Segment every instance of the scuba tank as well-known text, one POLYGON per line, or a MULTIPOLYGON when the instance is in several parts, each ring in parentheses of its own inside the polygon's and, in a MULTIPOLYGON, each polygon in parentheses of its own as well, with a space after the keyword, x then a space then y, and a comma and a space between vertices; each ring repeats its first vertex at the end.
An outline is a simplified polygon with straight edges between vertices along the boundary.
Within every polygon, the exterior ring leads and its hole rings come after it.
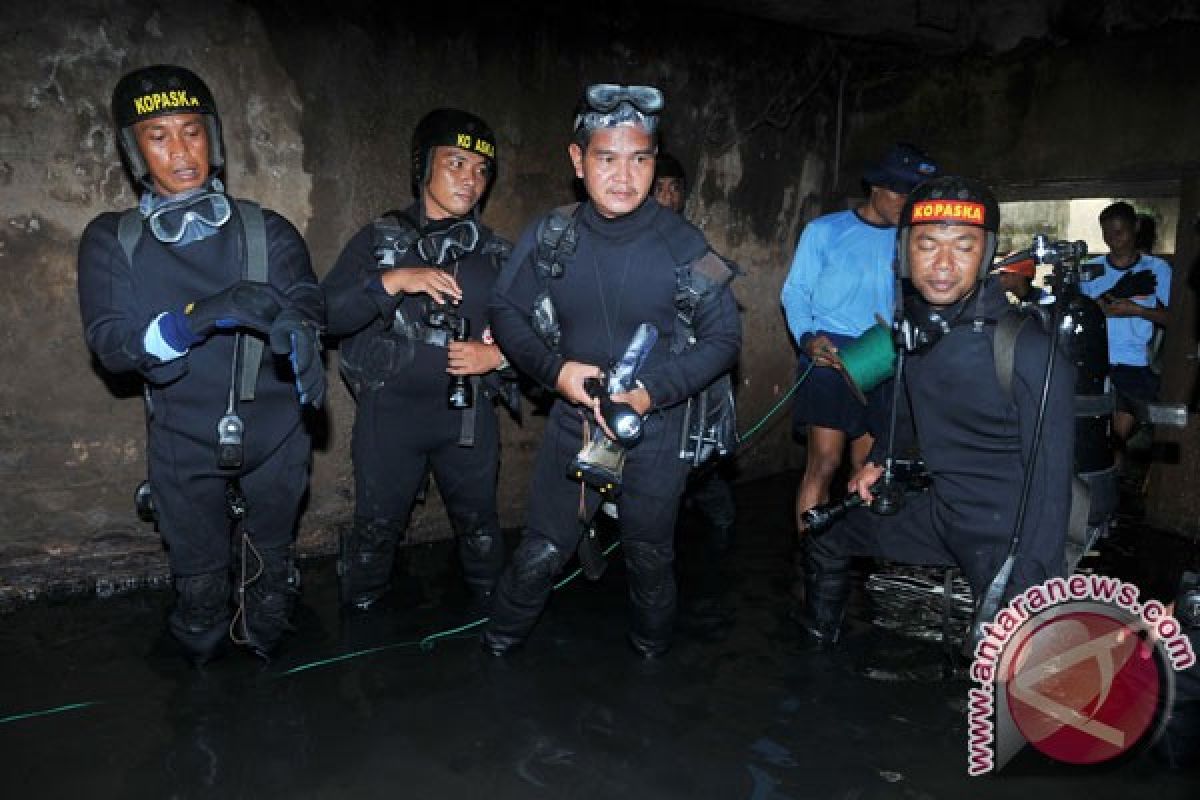
POLYGON ((1091 491, 1088 526, 1104 526, 1116 509, 1119 497, 1119 483, 1114 458, 1112 415, 1115 408, 1115 396, 1108 380, 1110 370, 1106 319, 1098 303, 1081 291, 1081 282, 1095 278, 1095 265, 1081 262, 1086 253, 1086 243, 1048 242, 1044 236, 1035 236, 1032 250, 1039 262, 1053 264, 1054 269, 1049 281, 1055 297, 1054 306, 1058 312, 1060 349, 1076 369, 1074 471, 1091 491))

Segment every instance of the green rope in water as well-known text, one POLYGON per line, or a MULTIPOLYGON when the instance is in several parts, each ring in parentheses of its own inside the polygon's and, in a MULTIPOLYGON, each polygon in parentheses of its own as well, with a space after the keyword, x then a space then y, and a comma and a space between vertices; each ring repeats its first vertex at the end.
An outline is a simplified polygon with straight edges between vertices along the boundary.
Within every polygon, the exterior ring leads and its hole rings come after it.
POLYGON ((83 709, 100 704, 95 701, 87 701, 89 702, 74 703, 61 706, 54 708, 37 711, 15 714, 3 717, 0 717, 0 724, 4 724, 43 716, 47 716, 71 711, 83 709))
MULTIPOLYGON (((277 677, 284 677, 378 653, 405 648, 415 648, 425 652, 432 650, 436 642, 444 639, 465 638, 457 636, 489 622, 489 617, 483 617, 463 625, 434 633, 419 640, 400 642, 368 648, 298 665, 279 673, 277 677)), ((769 411, 745 433, 739 436, 739 442, 745 442, 758 432, 794 393, 808 376, 812 369, 811 363, 801 376, 769 411)), ((50 709, 0 717, 1 724, 88 708, 99 703, 94 701, 64 705, 50 709)), ((553 590, 560 590, 582 574, 582 569, 578 568, 554 585, 553 590)), ((603 551, 605 556, 611 554, 620 544, 616 540, 603 551)))

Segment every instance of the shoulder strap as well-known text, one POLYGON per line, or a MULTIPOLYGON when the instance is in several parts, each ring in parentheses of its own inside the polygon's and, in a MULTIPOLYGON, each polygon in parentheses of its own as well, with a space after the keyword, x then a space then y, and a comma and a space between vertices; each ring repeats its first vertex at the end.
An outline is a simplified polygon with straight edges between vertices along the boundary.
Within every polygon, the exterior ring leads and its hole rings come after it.
POLYGON ((391 268, 399 265, 397 259, 409 250, 421 235, 416 222, 403 212, 398 210, 391 210, 372 221, 372 250, 381 268, 391 268))
MULTIPOLYGON (((237 203, 245 248, 245 255, 242 270, 244 279, 265 284, 268 280, 268 259, 265 223, 261 207, 254 202, 238 199, 237 203)), ((264 343, 262 339, 244 334, 240 337, 238 391, 240 400, 249 401, 254 399, 258 374, 264 352, 264 343)))
POLYGON ((1012 384, 1015 365, 1016 342, 1021 329, 1029 319, 1029 315, 1013 309, 1007 309, 997 324, 993 344, 994 359, 996 375, 1002 390, 1010 403, 1013 401, 1012 384))
POLYGON ((576 219, 582 204, 577 202, 555 208, 539 222, 536 234, 537 245, 535 266, 540 280, 561 277, 565 267, 564 261, 573 256, 577 243, 576 219))
POLYGON ((237 203, 241 217, 246 246, 246 262, 244 266, 244 277, 250 281, 266 283, 268 278, 267 247, 264 216, 261 207, 254 202, 238 199, 237 203))
POLYGON ((500 272, 511 256, 512 245, 509 241, 489 230, 487 241, 480 250, 480 254, 490 256, 496 271, 500 272))
POLYGON ((119 219, 118 230, 118 241, 127 258, 127 262, 132 266, 134 252, 141 236, 144 223, 140 210, 135 207, 122 213, 119 219))
POLYGON ((394 209, 383 213, 382 215, 373 221, 373 225, 376 229, 385 228, 390 226, 412 231, 415 234, 419 234, 419 226, 417 221, 401 210, 394 209))
POLYGON ((677 355, 694 342, 694 319, 696 311, 705 299, 731 282, 740 272, 736 266, 709 249, 702 257, 676 270, 676 292, 674 300, 676 311, 676 332, 671 345, 672 352, 677 355))

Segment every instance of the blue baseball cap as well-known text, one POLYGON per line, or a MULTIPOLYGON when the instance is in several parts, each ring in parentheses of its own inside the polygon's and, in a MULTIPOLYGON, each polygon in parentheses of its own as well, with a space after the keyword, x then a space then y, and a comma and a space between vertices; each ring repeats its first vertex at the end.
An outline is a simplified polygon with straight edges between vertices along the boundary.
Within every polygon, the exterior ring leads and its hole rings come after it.
POLYGON ((918 185, 938 175, 940 170, 935 161, 913 145, 905 143, 896 143, 878 162, 868 165, 863 174, 863 180, 869 185, 882 187, 903 194, 908 194, 918 185))

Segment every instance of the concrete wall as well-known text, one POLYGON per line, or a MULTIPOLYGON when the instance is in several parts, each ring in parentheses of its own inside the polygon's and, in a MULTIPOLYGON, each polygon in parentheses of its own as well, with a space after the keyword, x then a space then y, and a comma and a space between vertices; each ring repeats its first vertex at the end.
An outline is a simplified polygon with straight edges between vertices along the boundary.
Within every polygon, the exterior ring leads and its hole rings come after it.
MULTIPOLYGON (((1196 176, 1200 171, 1200 53, 1196 45, 1200 24, 1180 22, 1150 32, 1117 34, 1085 43, 1055 45, 1033 44, 997 57, 943 61, 927 60, 882 74, 859 69, 850 83, 848 165, 840 174, 839 186, 850 186, 858 179, 850 166, 901 137, 923 144, 949 171, 986 179, 1004 198, 1090 196, 1128 186, 1131 191, 1148 182, 1174 186, 1180 200, 1172 294, 1173 319, 1164 344, 1163 400, 1196 404, 1198 327, 1196 314, 1198 202, 1196 176)), ((1200 427, 1193 413, 1191 425, 1183 431, 1158 430, 1158 438, 1177 444, 1178 462, 1154 465, 1146 501, 1150 522, 1200 537, 1200 493, 1194 490, 1200 467, 1200 427)))
MULTIPOLYGON (((0 355, 8 377, 0 386, 0 593, 32 593, 47 583, 87 588, 97 574, 116 584, 133 583, 163 571, 156 534, 133 517, 130 493, 144 474, 142 409, 137 384, 94 367, 83 342, 75 297, 75 248, 83 225, 98 212, 129 207, 136 199, 122 171, 109 119, 109 95, 117 77, 133 67, 162 61, 189 65, 210 82, 223 116, 230 190, 281 211, 306 235, 318 275, 326 274, 345 239, 376 214, 409 202, 408 146, 412 125, 429 108, 451 104, 478 112, 497 129, 502 163, 484 220, 511 238, 539 211, 572 198, 566 148, 572 108, 582 85, 599 80, 658 83, 668 94, 667 143, 694 177, 688 213, 705 228, 716 247, 747 269, 736 290, 746 314, 740 402, 744 429, 789 387, 795 363, 776 298, 801 221, 816 212, 833 150, 833 53, 822 40, 702 12, 667 25, 635 7, 602 16, 569 5, 541 10, 511 4, 459 17, 437 9, 400 15, 403 4, 232 2, 189 3, 64 0, 8 0, 0 12, 0 262, 0 355)), ((354 406, 335 377, 299 541, 306 552, 327 551, 353 506, 348 441, 354 406)), ((504 421, 503 522, 518 525, 542 420, 527 417, 523 429, 504 421)), ((741 458, 742 475, 755 476, 797 464, 785 420, 763 432, 741 458)), ((444 514, 434 501, 414 521, 416 538, 445 532, 444 514)))
MULTIPOLYGON (((848 101, 849 167, 900 135, 925 145, 950 170, 989 181, 1015 200, 1031 186, 1090 181, 1133 182, 1180 177, 1184 168, 1200 159, 1196 132, 1200 117, 1200 88, 1194 78, 1200 68, 1200 51, 1195 47, 1200 24, 1181 22, 1150 32, 1119 34, 1072 44, 1031 43, 1008 53, 951 60, 924 58, 908 53, 893 54, 904 61, 888 72, 856 70, 848 101)), ((840 184, 849 185, 857 176, 843 169, 840 184)))

